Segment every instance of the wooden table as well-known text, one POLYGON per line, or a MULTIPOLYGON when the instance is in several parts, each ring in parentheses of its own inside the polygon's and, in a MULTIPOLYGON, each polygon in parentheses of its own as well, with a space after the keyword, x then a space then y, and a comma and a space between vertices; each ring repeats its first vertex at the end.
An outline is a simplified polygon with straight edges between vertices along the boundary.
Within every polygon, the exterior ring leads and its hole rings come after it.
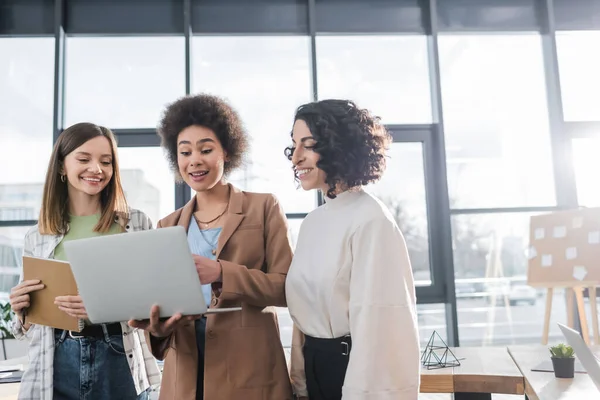
POLYGON ((0 384, 0 400, 16 400, 17 398, 20 384, 18 383, 6 383, 4 384, 0 384))
POLYGON ((491 400, 491 393, 500 394, 524 395, 524 378, 507 351, 506 347, 460 347, 451 349, 460 362, 460 366, 429 370, 422 366, 420 393, 455 393, 455 400, 491 400))
MULTIPOLYGON (((20 383, 0 383, 0 400, 13 400, 17 399, 20 383)), ((9 360, 4 360, 0 361, 0 367, 21 365, 25 366, 28 362, 27 356, 26 356, 15 359, 9 360)))
MULTIPOLYGON (((554 372, 545 372, 531 371, 532 368, 538 367, 540 363, 549 359, 550 355, 547 346, 539 345, 531 345, 529 346, 509 346, 508 351, 515 363, 519 368, 524 377, 525 383, 525 393, 529 400, 579 400, 596 399, 600 398, 600 393, 588 375, 583 373, 575 373, 574 379, 567 379, 555 378, 554 372)), ((592 349, 597 356, 600 355, 600 347, 594 345, 592 349)))

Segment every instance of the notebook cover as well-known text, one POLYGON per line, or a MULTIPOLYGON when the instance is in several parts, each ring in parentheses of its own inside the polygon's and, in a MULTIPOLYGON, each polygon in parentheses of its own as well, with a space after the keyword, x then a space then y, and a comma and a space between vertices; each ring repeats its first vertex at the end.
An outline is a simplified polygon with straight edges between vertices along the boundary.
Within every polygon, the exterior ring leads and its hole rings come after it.
POLYGON ((70 316, 58 308, 54 303, 56 296, 74 295, 78 294, 77 286, 69 264, 68 262, 33 257, 23 256, 23 280, 39 279, 45 285, 44 289, 30 293, 30 306, 27 310, 26 315, 26 322, 67 330, 75 331, 79 332, 79 328, 78 319, 70 316))

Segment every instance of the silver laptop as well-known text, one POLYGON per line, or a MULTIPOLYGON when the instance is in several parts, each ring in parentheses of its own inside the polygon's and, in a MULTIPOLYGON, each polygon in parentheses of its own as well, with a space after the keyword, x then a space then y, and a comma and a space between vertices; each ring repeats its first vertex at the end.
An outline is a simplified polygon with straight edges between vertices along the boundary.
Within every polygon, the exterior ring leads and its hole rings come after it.
POLYGON ((91 323, 107 323, 149 318, 150 309, 155 304, 160 307, 160 318, 169 317, 179 312, 185 315, 195 315, 216 312, 236 311, 242 308, 228 308, 208 309, 203 294, 201 285, 189 247, 185 230, 182 226, 111 235, 64 242, 65 252, 91 323))
POLYGON ((597 359, 578 332, 560 323, 558 325, 566 339, 567 343, 573 348, 575 355, 585 369, 599 391, 600 389, 600 365, 597 359))

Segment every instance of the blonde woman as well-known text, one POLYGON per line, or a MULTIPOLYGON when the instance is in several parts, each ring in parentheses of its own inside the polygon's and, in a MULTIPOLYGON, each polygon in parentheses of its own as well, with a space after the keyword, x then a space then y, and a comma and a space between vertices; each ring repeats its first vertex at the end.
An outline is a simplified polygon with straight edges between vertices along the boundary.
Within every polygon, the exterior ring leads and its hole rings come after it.
MULTIPOLYGON (((93 325, 86 323, 87 314, 80 296, 75 294, 55 298, 55 304, 60 310, 77 319, 84 325, 82 332, 71 332, 28 323, 24 311, 30 304, 30 293, 44 288, 44 282, 30 280, 22 282, 12 289, 10 296, 11 307, 15 314, 12 329, 16 339, 29 339, 29 366, 23 375, 18 398, 23 400, 36 399, 46 400, 107 399, 147 399, 149 386, 160 383, 160 372, 147 346, 143 332, 131 328, 125 323, 93 325)), ((120 179, 115 138, 109 129, 89 123, 79 123, 68 128, 59 136, 51 156, 44 186, 43 201, 38 224, 28 231, 25 238, 24 255, 51 259, 66 260, 63 244, 67 241, 96 236, 151 229, 151 220, 139 210, 128 209, 120 179)))

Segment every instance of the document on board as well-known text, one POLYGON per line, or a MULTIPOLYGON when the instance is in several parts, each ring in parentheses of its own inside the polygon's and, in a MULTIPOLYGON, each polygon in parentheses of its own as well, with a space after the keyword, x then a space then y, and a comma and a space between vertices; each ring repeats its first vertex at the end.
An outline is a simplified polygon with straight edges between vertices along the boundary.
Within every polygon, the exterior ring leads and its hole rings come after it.
POLYGON ((23 280, 40 280, 45 285, 43 289, 30 293, 30 306, 26 312, 26 322, 67 330, 75 331, 79 331, 78 319, 70 316, 58 308, 54 303, 56 296, 75 295, 78 293, 77 285, 68 262, 33 257, 23 256, 23 280))

